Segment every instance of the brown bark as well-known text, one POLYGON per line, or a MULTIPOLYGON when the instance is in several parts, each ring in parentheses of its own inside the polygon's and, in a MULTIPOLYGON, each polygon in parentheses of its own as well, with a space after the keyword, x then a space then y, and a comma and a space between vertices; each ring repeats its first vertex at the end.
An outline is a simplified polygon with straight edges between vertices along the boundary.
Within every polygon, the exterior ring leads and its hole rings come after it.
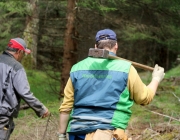
POLYGON ((77 49, 77 45, 76 41, 73 37, 77 36, 76 35, 74 24, 75 18, 75 13, 76 15, 75 8, 75 0, 68 0, 67 9, 67 13, 66 18, 67 16, 67 21, 66 28, 67 28, 65 32, 64 45, 63 50, 64 48, 63 55, 62 67, 61 76, 61 84, 60 95, 63 95, 64 93, 63 91, 69 77, 69 73, 71 69, 71 68, 77 61, 77 54, 76 56, 77 49))
POLYGON ((169 68, 169 49, 167 47, 167 51, 166 62, 166 70, 170 69, 169 68))
POLYGON ((37 62, 37 44, 38 40, 39 24, 39 15, 38 0, 30 0, 28 4, 27 3, 27 7, 29 11, 29 15, 27 15, 26 20, 26 27, 24 31, 24 39, 26 42, 28 48, 32 51, 31 55, 30 55, 26 58, 25 59, 24 63, 26 62, 25 66, 29 68, 36 68, 37 62))
POLYGON ((29 108, 31 107, 27 104, 24 104, 20 106, 20 110, 30 109, 29 108))

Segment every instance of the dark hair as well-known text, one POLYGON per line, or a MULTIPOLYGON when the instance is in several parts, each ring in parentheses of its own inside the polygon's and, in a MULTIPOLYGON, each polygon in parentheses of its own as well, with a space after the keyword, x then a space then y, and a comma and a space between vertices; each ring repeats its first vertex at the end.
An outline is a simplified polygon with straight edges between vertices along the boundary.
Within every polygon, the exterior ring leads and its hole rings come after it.
POLYGON ((20 49, 8 47, 5 49, 8 51, 15 52, 16 52, 20 49))
POLYGON ((97 48, 102 49, 107 48, 111 49, 116 45, 117 41, 115 40, 101 40, 97 42, 96 43, 97 48))

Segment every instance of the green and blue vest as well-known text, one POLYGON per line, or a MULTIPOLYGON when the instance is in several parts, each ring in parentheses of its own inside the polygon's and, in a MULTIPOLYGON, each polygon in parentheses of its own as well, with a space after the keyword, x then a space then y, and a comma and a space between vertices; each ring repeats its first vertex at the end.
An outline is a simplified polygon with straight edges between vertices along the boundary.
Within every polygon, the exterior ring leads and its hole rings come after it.
POLYGON ((127 87, 128 75, 130 69, 131 63, 121 60, 114 60, 88 57, 73 66, 70 73, 70 78, 71 78, 74 90, 74 107, 71 114, 68 126, 67 132, 71 133, 80 134, 85 134, 94 131, 98 129, 108 129, 113 130, 117 128, 126 129, 129 120, 132 114, 130 108, 133 104, 133 102, 130 98, 130 94, 127 87))

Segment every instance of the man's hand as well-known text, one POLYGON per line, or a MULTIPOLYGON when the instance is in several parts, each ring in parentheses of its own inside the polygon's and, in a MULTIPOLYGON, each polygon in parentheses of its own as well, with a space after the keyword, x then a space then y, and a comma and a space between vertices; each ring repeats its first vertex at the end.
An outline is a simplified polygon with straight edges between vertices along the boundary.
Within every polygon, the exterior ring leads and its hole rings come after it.
POLYGON ((47 108, 46 111, 42 116, 42 118, 44 118, 50 115, 50 113, 47 108))
POLYGON ((67 138, 60 138, 59 136, 59 140, 67 140, 67 138))
POLYGON ((67 140, 66 135, 67 134, 58 134, 59 140, 67 140))
POLYGON ((152 80, 154 80, 158 81, 159 84, 163 79, 165 74, 164 72, 164 68, 161 67, 156 64, 154 68, 154 70, 152 74, 152 80))

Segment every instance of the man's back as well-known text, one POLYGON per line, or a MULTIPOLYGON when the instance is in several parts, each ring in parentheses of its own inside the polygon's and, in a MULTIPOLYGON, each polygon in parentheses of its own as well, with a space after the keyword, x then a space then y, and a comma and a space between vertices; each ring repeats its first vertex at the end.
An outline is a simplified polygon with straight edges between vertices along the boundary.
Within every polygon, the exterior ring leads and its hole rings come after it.
POLYGON ((109 129, 122 128, 122 129, 126 128, 131 112, 128 108, 133 104, 129 99, 130 94, 127 88, 128 73, 131 65, 131 63, 120 60, 113 60, 93 58, 89 57, 73 66, 70 75, 74 89, 74 107, 71 120, 70 125, 68 132, 77 132, 86 133, 94 131, 97 129, 109 129), (119 119, 119 115, 123 116, 123 120, 119 119), (90 122, 93 121, 94 123, 90 122), (116 122, 119 121, 119 123, 116 122))
POLYGON ((0 104, 0 114, 10 116, 16 116, 17 112, 18 104, 20 101, 20 100, 16 94, 14 89, 13 82, 13 78, 16 73, 18 70, 23 68, 21 64, 13 58, 13 56, 6 52, 5 52, 1 55, 0 56, 0 87, 1 85, 0 93, 1 91, 0 96, 1 101, 0 104))
MULTIPOLYGON (((164 76, 164 69, 156 65, 153 72, 152 76, 152 80, 147 86, 143 83, 134 67, 130 63, 123 61, 118 60, 98 59, 89 58, 80 62, 72 68, 68 81, 64 90, 64 99, 59 109, 60 115, 59 140, 65 140, 66 138, 65 132, 69 132, 69 140, 83 139, 91 139, 98 140, 107 137, 106 132, 110 130, 110 139, 114 138, 128 140, 124 130, 126 129, 129 120, 131 115, 130 107, 133 105, 133 102, 144 105, 148 104, 153 98, 157 88, 164 76), (83 133, 80 135, 78 134, 83 133)), ((95 39, 95 48, 108 50, 111 53, 115 55, 118 49, 117 38, 115 32, 109 29, 105 29, 97 32, 95 39)))

